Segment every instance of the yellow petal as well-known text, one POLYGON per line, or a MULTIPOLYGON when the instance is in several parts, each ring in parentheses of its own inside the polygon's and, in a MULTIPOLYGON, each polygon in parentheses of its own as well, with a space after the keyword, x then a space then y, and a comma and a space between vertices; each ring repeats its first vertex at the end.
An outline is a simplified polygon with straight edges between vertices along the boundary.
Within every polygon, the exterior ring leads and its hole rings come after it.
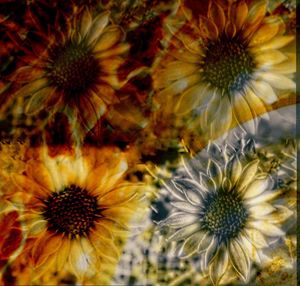
POLYGON ((86 9, 83 14, 81 19, 80 28, 80 33, 83 39, 85 37, 90 29, 92 22, 92 18, 89 10, 87 9, 86 9))
POLYGON ((231 13, 231 18, 229 19, 235 19, 234 25, 236 28, 239 32, 245 22, 246 19, 248 15, 248 6, 244 0, 243 0, 233 3, 231 13))
MULTIPOLYGON (((183 78, 174 82, 169 85, 167 85, 167 87, 161 91, 157 93, 157 97, 163 99, 168 96, 173 96, 179 94, 188 88, 190 88, 194 86, 197 82, 200 82, 200 75, 196 74, 195 75, 191 75, 183 78)), ((158 81, 154 81, 154 89, 158 89, 165 86, 166 83, 161 81, 158 78, 158 81), (161 87, 160 84, 164 84, 161 87)))
POLYGON ((295 37, 291 35, 287 35, 283 36, 278 36, 274 38, 268 42, 263 44, 264 45, 256 46, 255 49, 257 51, 261 51, 274 50, 279 49, 285 46, 294 40, 295 37))
POLYGON ((186 114, 199 105, 199 102, 202 106, 201 102, 205 103, 205 98, 211 94, 207 93, 206 94, 206 90, 205 86, 201 85, 196 85, 188 89, 181 95, 179 100, 176 105, 175 110, 176 113, 180 115, 186 114))
POLYGON ((286 53, 284 54, 288 57, 287 58, 284 62, 274 65, 271 68, 270 66, 270 71, 273 72, 283 74, 292 74, 296 72, 296 54, 286 53))
POLYGON ((101 36, 97 42, 93 50, 95 52, 101 52, 105 50, 109 49, 117 43, 122 38, 124 33, 120 27, 116 26, 111 26, 104 30, 103 34, 101 36))
POLYGON ((89 44, 93 43, 93 41, 97 40, 102 33, 104 29, 107 25, 109 20, 109 15, 110 13, 106 11, 101 14, 100 14, 94 19, 91 27, 87 35, 87 40, 89 44))
POLYGON ((41 78, 27 84, 18 90, 13 96, 16 97, 23 97, 28 96, 33 94, 37 91, 41 89, 46 87, 48 85, 48 81, 44 78, 41 78))
POLYGON ((281 52, 277 50, 268 50, 270 51, 261 52, 255 55, 255 60, 258 65, 258 67, 262 67, 262 68, 277 64, 281 63, 282 62, 287 59, 287 56, 286 56, 281 52))
POLYGON ((119 55, 128 52, 129 48, 130 48, 129 44, 125 43, 121 43, 123 44, 119 44, 114 47, 109 48, 111 49, 103 50, 102 52, 96 53, 94 55, 96 59, 102 59, 110 57, 117 55, 119 55))
POLYGON ((275 37, 278 32, 279 28, 279 24, 278 21, 274 21, 273 23, 266 23, 259 28, 256 32, 251 39, 249 47, 250 46, 260 45, 271 40, 271 39, 275 37))
POLYGON ((215 2, 210 2, 211 4, 208 11, 208 16, 211 21, 216 25, 219 32, 220 35, 222 33, 225 26, 225 20, 226 20, 224 11, 220 5, 219 5, 215 2))

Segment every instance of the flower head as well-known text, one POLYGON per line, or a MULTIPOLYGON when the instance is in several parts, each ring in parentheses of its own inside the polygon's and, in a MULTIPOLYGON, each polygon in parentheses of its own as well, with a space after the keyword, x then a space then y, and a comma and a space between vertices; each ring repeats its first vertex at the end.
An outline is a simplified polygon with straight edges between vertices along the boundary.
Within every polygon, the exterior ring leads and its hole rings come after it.
POLYGON ((213 146, 218 154, 215 158, 202 156, 195 158, 189 163, 184 163, 185 171, 180 175, 171 180, 170 184, 166 185, 172 196, 172 203, 173 209, 171 215, 160 223, 161 227, 166 227, 170 229, 168 240, 178 242, 177 253, 180 257, 187 258, 194 255, 199 255, 202 270, 209 269, 211 279, 214 284, 218 284, 227 271, 231 268, 245 283, 249 278, 252 260, 259 263, 262 248, 268 247, 271 238, 280 237, 285 233, 279 225, 292 214, 291 210, 281 205, 272 204, 272 200, 281 193, 273 189, 273 184, 271 176, 261 171, 259 167, 259 160, 253 156, 248 156, 246 150, 250 150, 251 140, 241 150, 221 151, 218 146, 213 146), (202 164, 206 160, 208 164, 202 164))
POLYGON ((112 267, 119 256, 119 248, 126 238, 133 213, 138 214, 139 196, 137 186, 123 180, 124 173, 127 169, 127 163, 126 154, 122 153, 115 148, 104 148, 100 150, 91 148, 83 148, 81 156, 66 154, 50 158, 43 147, 34 151, 32 158, 27 164, 24 174, 20 175, 14 174, 13 179, 17 189, 6 193, 7 198, 22 210, 20 221, 24 227, 27 240, 24 248, 27 256, 34 267, 37 278, 49 269, 59 270, 63 268, 73 273, 80 278, 86 275, 93 275, 96 269, 101 268, 108 276, 112 274, 112 267))
MULTIPOLYGON (((195 22, 187 11, 188 22, 178 31, 170 27, 173 37, 170 42, 169 49, 154 73, 154 86, 157 91, 156 98, 164 112, 173 112, 179 115, 185 115, 193 111, 195 116, 200 120, 201 128, 209 132, 210 139, 229 129, 234 121, 242 123, 254 118, 268 110, 267 106, 277 101, 282 93, 294 91, 295 83, 292 78, 295 71, 295 51, 292 47, 288 53, 284 48, 294 40, 294 35, 284 35, 284 24, 279 16, 266 16, 267 1, 252 1, 250 5, 243 1, 238 1, 221 7, 217 1, 209 1, 207 16, 200 16, 199 22, 195 22)), ((256 129, 255 121, 248 121, 248 127, 251 132, 256 129)))
POLYGON ((74 17, 68 17, 66 21, 66 28, 60 26, 56 23, 54 31, 46 35, 41 31, 34 32, 34 37, 29 37, 26 41, 31 44, 30 49, 23 47, 25 54, 20 60, 25 63, 15 72, 12 80, 14 84, 18 84, 11 98, 22 97, 25 101, 25 113, 34 114, 45 109, 51 114, 57 111, 63 111, 69 117, 71 124, 81 131, 88 131, 94 126, 99 117, 105 113, 106 106, 117 101, 115 90, 119 88, 121 84, 117 79, 116 72, 124 60, 119 56, 128 49, 128 45, 121 43, 124 35, 120 27, 109 23, 109 12, 103 12, 94 16, 90 10, 86 9, 74 17))

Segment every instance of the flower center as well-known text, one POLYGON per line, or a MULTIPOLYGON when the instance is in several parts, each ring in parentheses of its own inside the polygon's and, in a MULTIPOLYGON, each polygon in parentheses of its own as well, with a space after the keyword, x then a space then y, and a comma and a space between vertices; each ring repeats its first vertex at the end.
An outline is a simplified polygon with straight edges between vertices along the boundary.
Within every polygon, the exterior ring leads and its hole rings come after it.
POLYGON ((237 236, 244 226, 248 217, 248 213, 242 202, 242 201, 238 194, 233 190, 230 192, 220 190, 216 193, 208 194, 205 199, 203 212, 201 215, 202 224, 204 225, 204 229, 212 235, 216 235, 220 241, 226 241, 237 236))
POLYGON ((84 43, 78 44, 70 43, 62 47, 56 47, 50 51, 50 63, 47 69, 47 72, 49 80, 52 85, 70 95, 85 93, 96 81, 100 71, 99 64, 92 54, 89 48, 84 43))
POLYGON ((206 53, 204 57, 204 61, 201 65, 203 72, 203 77, 205 81, 218 89, 227 93, 242 91, 251 78, 255 67, 255 64, 252 56, 249 52, 246 45, 241 42, 236 38, 228 39, 226 37, 222 37, 218 40, 209 42, 207 45, 206 53))
POLYGON ((74 185, 72 185, 57 193, 53 193, 45 202, 45 208, 43 214, 48 223, 48 229, 62 234, 64 233, 69 235, 73 238, 77 235, 81 236, 88 233, 90 229, 94 226, 94 223, 100 213, 100 209, 97 203, 97 198, 91 195, 86 190, 74 185))

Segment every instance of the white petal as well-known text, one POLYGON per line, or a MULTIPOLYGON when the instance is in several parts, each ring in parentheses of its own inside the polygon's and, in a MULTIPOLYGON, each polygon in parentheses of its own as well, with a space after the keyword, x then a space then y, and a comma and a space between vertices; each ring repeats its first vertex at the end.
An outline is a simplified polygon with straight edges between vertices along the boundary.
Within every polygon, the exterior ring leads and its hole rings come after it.
POLYGON ((268 236, 281 236, 285 234, 282 230, 273 224, 263 220, 260 220, 256 221, 252 221, 248 222, 249 227, 250 227, 254 228, 258 230, 262 233, 268 236))
POLYGON ((272 73, 263 72, 260 76, 262 79, 266 81, 274 87, 278 89, 295 89, 296 87, 296 85, 294 81, 283 75, 272 73))
POLYGON ((207 172, 210 177, 215 181, 217 186, 220 186, 222 181, 222 171, 220 166, 216 160, 210 159, 208 162, 207 172))
POLYGON ((254 205, 248 208, 248 210, 250 213, 250 214, 252 217, 261 219, 264 216, 269 214, 274 211, 275 211, 275 208, 268 203, 260 203, 262 204, 254 205))
POLYGON ((196 232, 199 232, 200 227, 198 222, 194 224, 190 225, 182 228, 178 230, 174 233, 167 239, 170 241, 179 241, 186 238, 187 237, 191 235, 196 232))
POLYGON ((247 281, 248 278, 250 273, 250 260, 248 256, 245 252, 239 241, 235 239, 236 240, 232 240, 229 244, 229 251, 230 259, 234 268, 239 275, 243 280, 243 281, 247 281))
POLYGON ((270 187, 272 182, 270 176, 265 176, 267 177, 263 178, 256 179, 252 182, 250 184, 246 189, 244 195, 244 199, 247 199, 258 196, 270 187))
POLYGON ((190 257, 197 252, 197 248, 199 240, 200 239, 202 238, 203 234, 204 233, 198 232, 197 232, 188 237, 184 242, 179 252, 179 256, 182 258, 186 258, 190 257))
POLYGON ((225 167, 227 176, 230 180, 233 186, 234 186, 240 177, 242 173, 242 165, 237 155, 234 155, 228 162, 225 167))
POLYGON ((182 178, 183 179, 178 179, 174 180, 174 184, 176 184, 176 187, 180 189, 186 196, 186 197, 191 204, 198 205, 202 203, 203 198, 201 192, 199 184, 195 181, 190 179, 182 178))
POLYGON ((262 99, 265 102, 269 104, 271 104, 277 101, 278 99, 278 98, 273 89, 267 82, 263 81, 258 81, 257 79, 253 85, 254 90, 256 95, 262 99))
POLYGON ((229 256, 228 251, 224 246, 220 248, 214 258, 209 268, 209 274, 212 281, 214 285, 219 285, 219 281, 221 280, 225 273, 226 273, 229 262, 229 256))
POLYGON ((189 214, 182 212, 177 212, 172 214, 162 222, 162 225, 165 225, 170 227, 179 228, 187 226, 199 220, 196 215, 189 214))
POLYGON ((198 214, 200 211, 201 210, 200 207, 195 206, 190 204, 190 203, 183 201, 179 201, 181 202, 171 202, 171 206, 172 205, 182 211, 193 214, 198 214))
POLYGON ((277 210, 270 214, 263 217, 261 218, 263 219, 270 223, 279 224, 283 223, 283 222, 291 216, 293 215, 293 211, 284 206, 277 205, 276 208, 277 210))
POLYGON ((258 230, 254 228, 250 228, 246 227, 244 231, 247 239, 249 240, 249 242, 259 249, 264 248, 269 246, 267 242, 267 241, 262 233, 258 230))
POLYGON ((205 252, 204 261, 204 269, 206 269, 209 265, 216 254, 217 251, 219 247, 219 244, 217 238, 213 237, 210 243, 205 252))
POLYGON ((269 201, 275 198, 282 193, 279 191, 274 191, 276 190, 270 191, 269 190, 264 192, 261 195, 251 198, 247 200, 245 200, 245 203, 249 205, 254 205, 269 201))
POLYGON ((253 160, 245 166, 237 183, 237 188, 240 192, 241 191, 246 187, 247 187, 250 182, 252 181, 255 176, 258 169, 258 166, 260 161, 258 160, 253 160))

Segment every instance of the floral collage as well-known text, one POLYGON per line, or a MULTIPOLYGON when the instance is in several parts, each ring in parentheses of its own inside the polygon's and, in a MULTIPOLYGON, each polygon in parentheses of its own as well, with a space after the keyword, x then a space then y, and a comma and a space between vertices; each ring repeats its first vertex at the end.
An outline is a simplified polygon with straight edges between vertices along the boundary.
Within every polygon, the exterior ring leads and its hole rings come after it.
POLYGON ((296 84, 296 0, 23 0, 0 0, 0 286, 51 285, 211 286, 222 285, 297 286, 297 149, 299 143, 296 125, 297 91, 296 84))

